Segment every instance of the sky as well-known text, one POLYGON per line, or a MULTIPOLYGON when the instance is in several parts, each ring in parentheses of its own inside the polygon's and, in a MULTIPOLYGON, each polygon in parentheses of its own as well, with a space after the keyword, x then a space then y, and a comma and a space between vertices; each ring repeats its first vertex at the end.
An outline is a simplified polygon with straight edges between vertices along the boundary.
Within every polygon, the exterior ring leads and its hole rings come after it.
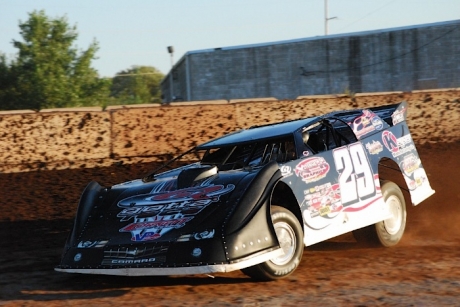
POLYGON ((12 46, 12 40, 22 40, 19 31, 19 23, 27 21, 31 12, 42 9, 50 19, 66 17, 70 26, 76 26, 78 37, 73 46, 81 50, 86 50, 93 41, 97 41, 100 48, 92 65, 98 72, 101 77, 111 77, 134 66, 153 66, 165 74, 171 69, 171 62, 175 63, 189 51, 265 43, 321 36, 325 35, 325 7, 327 2, 328 22, 328 34, 332 35, 408 26, 460 19, 460 0, 128 0, 0 0, 0 52, 12 59, 16 57, 17 49, 12 46), (168 46, 174 46, 174 52, 171 57, 167 50, 168 46))

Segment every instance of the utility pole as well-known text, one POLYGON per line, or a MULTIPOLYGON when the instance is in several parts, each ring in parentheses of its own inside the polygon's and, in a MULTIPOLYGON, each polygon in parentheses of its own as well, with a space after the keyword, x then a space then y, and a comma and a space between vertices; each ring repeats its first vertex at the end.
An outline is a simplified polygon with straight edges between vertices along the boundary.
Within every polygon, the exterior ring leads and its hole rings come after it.
POLYGON ((173 69, 174 65, 173 56, 174 50, 173 46, 168 46, 167 48, 169 55, 170 53, 171 61, 171 69, 169 77, 170 83, 170 102, 173 102, 174 100, 174 95, 173 78, 173 69))
POLYGON ((324 0, 325 19, 325 35, 328 35, 328 21, 333 19, 337 19, 337 17, 333 17, 329 18, 328 15, 328 0, 324 0))

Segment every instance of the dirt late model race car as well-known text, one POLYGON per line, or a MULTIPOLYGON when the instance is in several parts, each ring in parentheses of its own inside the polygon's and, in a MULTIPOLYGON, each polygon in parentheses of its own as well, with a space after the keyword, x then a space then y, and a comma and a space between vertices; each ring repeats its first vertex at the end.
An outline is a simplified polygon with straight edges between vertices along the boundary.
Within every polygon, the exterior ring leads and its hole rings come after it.
POLYGON ((434 193, 421 162, 406 122, 407 103, 403 103, 373 108, 334 112, 320 116, 249 128, 232 133, 197 146, 179 157, 192 162, 174 169, 176 159, 144 178, 108 187, 91 182, 82 194, 72 230, 66 242, 60 265, 56 266, 57 271, 75 273, 121 275, 164 275, 207 274, 239 270, 256 279, 267 280, 285 277, 294 271, 300 262, 305 247, 351 231, 358 241, 371 241, 386 246, 396 245, 403 235, 406 223, 406 208, 404 196, 397 184, 380 177, 381 170, 388 167, 401 173, 414 206, 434 193))

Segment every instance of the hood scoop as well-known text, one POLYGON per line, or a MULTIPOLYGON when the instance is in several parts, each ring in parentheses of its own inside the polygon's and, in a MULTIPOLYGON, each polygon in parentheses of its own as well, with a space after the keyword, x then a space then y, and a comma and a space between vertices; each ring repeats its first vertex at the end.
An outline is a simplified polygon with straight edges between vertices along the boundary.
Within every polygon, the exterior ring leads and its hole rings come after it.
POLYGON ((189 187, 191 187, 195 181, 201 180, 212 176, 218 173, 218 169, 217 166, 207 166, 203 167, 186 169, 180 172, 177 179, 177 189, 181 189, 189 187))

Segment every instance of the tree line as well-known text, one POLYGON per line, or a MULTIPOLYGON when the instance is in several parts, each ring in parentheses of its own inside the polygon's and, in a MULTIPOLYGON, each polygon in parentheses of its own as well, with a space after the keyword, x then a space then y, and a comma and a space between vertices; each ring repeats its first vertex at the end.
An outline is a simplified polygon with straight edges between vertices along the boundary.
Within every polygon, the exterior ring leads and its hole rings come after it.
POLYGON ((17 51, 15 59, 9 59, 0 51, 0 110, 14 110, 29 109, 38 110, 48 108, 77 107, 82 106, 101 106, 125 104, 152 103, 161 103, 161 98, 160 82, 165 76, 153 66, 135 66, 119 72, 112 78, 100 78, 98 73, 91 65, 99 48, 98 42, 94 40, 86 50, 79 50, 72 45, 78 37, 76 26, 70 26, 65 17, 49 18, 44 11, 35 11, 30 13, 27 21, 19 23, 21 40, 12 42, 17 51))

